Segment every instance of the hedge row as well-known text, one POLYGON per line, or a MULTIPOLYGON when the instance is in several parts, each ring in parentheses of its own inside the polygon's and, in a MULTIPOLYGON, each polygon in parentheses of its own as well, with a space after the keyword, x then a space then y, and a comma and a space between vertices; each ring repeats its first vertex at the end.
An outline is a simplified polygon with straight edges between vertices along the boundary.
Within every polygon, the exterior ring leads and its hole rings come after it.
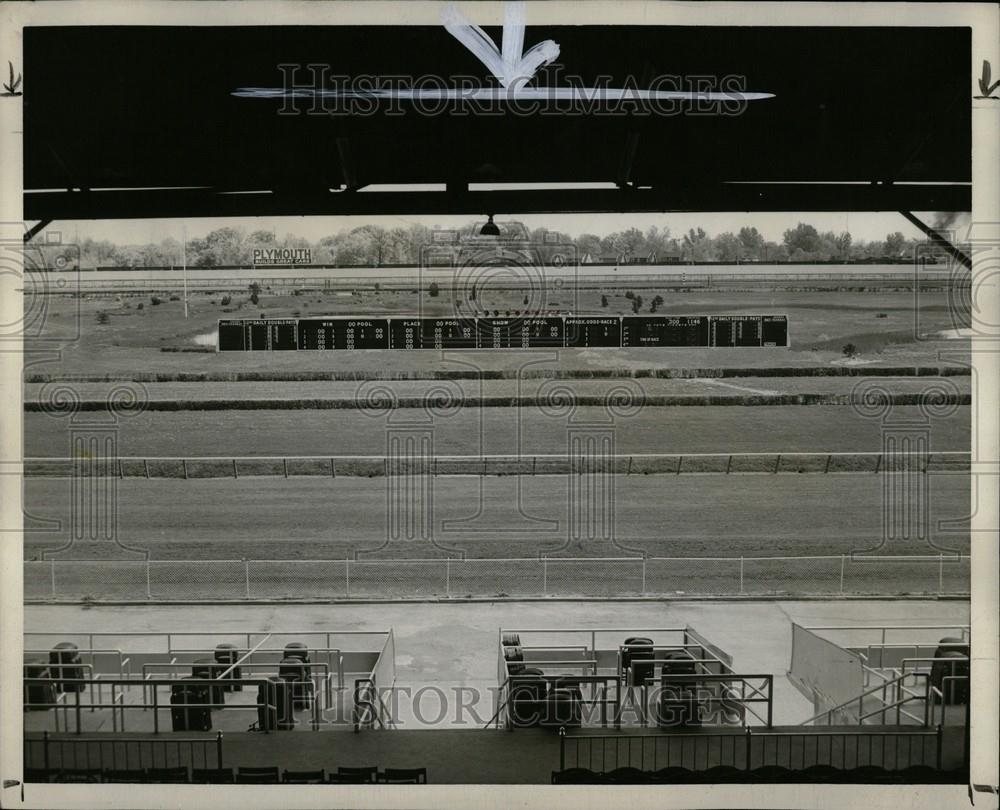
POLYGON ((654 378, 821 377, 894 377, 971 376, 971 369, 967 366, 826 366, 822 367, 668 368, 553 369, 445 370, 440 371, 367 369, 359 370, 301 371, 296 370, 184 372, 136 372, 78 375, 38 373, 25 375, 26 383, 43 383, 53 381, 104 382, 130 381, 139 382, 219 382, 334 381, 449 379, 522 379, 557 378, 580 379, 654 378))
MULTIPOLYGON (((382 410, 377 406, 370 405, 360 398, 300 398, 205 399, 151 400, 141 408, 146 411, 292 410, 382 410)), ((806 405, 848 405, 861 401, 851 394, 800 393, 788 394, 686 395, 646 395, 634 407, 691 406, 773 406, 806 405)), ((546 399, 533 396, 486 396, 456 398, 447 404, 446 408, 533 407, 547 405, 546 399)), ((924 404, 923 393, 891 393, 885 405, 903 406, 924 404)), ((424 396, 397 397, 392 409, 427 408, 430 403, 424 396)), ((576 396, 574 405, 578 407, 602 407, 609 404, 606 395, 581 395, 576 396)), ((108 410, 107 400, 83 400, 73 406, 78 413, 108 410)), ((952 405, 971 405, 971 394, 948 395, 935 402, 935 406, 952 405)), ((24 403, 25 412, 45 412, 46 402, 29 401, 24 403)))

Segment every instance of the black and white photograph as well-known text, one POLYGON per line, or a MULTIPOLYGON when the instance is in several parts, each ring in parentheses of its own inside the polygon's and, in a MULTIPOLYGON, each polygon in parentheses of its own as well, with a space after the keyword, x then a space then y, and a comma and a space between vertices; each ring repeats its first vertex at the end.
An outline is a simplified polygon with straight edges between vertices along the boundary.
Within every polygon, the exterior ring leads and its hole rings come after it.
POLYGON ((772 807, 998 807, 998 506, 1000 502, 1000 10, 990 3, 354 2, 62 1, 0 5, 0 319, 2 567, 0 763, 3 807, 772 807))

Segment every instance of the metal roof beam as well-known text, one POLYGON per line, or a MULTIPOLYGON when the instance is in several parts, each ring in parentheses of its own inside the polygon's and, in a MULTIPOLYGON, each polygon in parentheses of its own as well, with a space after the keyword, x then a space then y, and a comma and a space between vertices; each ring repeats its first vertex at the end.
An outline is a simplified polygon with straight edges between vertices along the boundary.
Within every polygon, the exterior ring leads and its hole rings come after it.
POLYGON ((208 189, 65 192, 24 192, 24 215, 28 219, 112 219, 190 217, 443 214, 618 213, 725 211, 740 212, 767 211, 968 211, 971 207, 971 186, 964 184, 901 184, 709 183, 695 187, 660 190, 652 188, 573 190, 464 191, 453 186, 446 192, 402 191, 355 193, 282 190, 256 193, 221 193, 208 189))

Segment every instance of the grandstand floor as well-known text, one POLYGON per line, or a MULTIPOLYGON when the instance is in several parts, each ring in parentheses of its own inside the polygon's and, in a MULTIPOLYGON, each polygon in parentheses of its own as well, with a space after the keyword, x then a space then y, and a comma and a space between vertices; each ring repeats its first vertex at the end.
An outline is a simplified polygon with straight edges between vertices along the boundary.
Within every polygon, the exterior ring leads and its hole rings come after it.
POLYGON ((791 622, 807 625, 927 625, 969 622, 968 601, 911 600, 724 602, 623 602, 610 600, 597 603, 564 601, 457 604, 254 605, 141 606, 26 605, 24 625, 26 632, 91 632, 112 633, 210 631, 226 632, 311 630, 325 628, 341 630, 394 630, 397 685, 405 690, 399 698, 398 729, 482 727, 489 720, 496 683, 498 630, 502 628, 660 628, 689 625, 733 656, 736 672, 774 674, 774 724, 797 724, 811 716, 812 706, 785 676, 791 657, 791 622), (442 711, 439 689, 443 690, 450 705, 442 711), (454 692, 459 686, 464 690, 460 701, 454 692))

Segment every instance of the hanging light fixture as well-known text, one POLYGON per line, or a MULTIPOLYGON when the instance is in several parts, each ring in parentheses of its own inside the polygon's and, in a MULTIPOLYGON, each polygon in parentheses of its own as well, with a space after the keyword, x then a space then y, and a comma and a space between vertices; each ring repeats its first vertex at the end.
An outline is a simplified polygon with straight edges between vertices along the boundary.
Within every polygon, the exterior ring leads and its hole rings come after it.
POLYGON ((480 235, 498 237, 500 236, 500 228, 494 223, 493 214, 489 214, 488 217, 488 222, 483 225, 480 231, 480 235))

